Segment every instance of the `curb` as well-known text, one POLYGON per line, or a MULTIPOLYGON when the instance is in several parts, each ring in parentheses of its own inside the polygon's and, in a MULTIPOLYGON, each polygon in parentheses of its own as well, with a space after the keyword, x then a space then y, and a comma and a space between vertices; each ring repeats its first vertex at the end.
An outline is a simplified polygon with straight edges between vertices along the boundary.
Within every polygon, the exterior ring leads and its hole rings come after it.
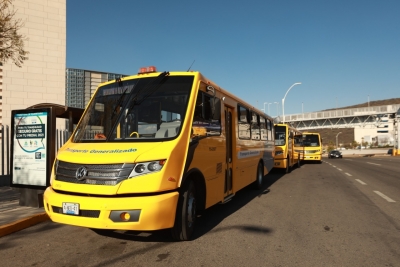
POLYGON ((2 237, 10 234, 24 229, 42 222, 49 220, 49 216, 44 212, 16 221, 5 225, 0 226, 0 237, 2 237))

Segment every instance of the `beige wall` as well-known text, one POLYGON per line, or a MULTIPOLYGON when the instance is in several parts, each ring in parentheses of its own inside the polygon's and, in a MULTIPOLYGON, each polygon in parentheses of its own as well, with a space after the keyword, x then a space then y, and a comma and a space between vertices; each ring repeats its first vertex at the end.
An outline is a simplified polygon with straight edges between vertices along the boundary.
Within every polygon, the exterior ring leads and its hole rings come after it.
POLYGON ((65 80, 66 58, 66 0, 14 0, 14 5, 17 12, 17 17, 22 19, 25 25, 21 32, 29 39, 25 43, 25 49, 30 52, 29 58, 20 69, 10 61, 3 64, 2 77, 2 83, 0 86, 2 98, 0 116, 0 124, 11 126, 11 110, 24 109, 30 106, 40 103, 53 103, 65 105, 65 80))

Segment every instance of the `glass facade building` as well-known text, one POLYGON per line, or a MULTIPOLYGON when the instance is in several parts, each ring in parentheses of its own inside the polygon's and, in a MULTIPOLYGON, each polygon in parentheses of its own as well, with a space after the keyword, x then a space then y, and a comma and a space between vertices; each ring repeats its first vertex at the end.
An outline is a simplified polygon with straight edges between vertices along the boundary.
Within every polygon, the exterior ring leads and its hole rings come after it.
POLYGON ((66 68, 65 91, 66 106, 80 108, 85 108, 91 97, 98 86, 101 83, 120 78, 124 77, 128 75, 95 71, 86 70, 80 69, 66 68))

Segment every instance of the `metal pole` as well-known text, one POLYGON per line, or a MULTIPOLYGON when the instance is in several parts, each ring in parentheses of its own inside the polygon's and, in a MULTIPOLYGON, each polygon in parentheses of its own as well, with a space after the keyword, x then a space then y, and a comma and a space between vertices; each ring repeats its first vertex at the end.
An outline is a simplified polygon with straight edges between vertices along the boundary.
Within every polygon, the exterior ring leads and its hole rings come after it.
POLYGON ((264 113, 266 113, 265 104, 268 104, 268 102, 264 102, 263 105, 264 103, 264 113))
POLYGON ((340 131, 336 136, 336 149, 338 149, 338 135, 342 133, 340 131))
POLYGON ((286 97, 288 93, 292 88, 293 87, 296 85, 300 85, 301 83, 302 82, 299 82, 295 83, 289 88, 285 94, 283 99, 282 100, 282 119, 283 117, 282 121, 285 122, 284 107, 284 102, 286 97))

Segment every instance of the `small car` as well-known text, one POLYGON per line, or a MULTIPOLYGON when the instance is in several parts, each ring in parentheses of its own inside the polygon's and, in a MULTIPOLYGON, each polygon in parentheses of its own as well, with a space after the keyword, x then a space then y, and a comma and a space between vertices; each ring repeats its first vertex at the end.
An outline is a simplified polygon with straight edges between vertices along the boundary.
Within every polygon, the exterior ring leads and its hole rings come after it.
POLYGON ((329 152, 328 157, 329 158, 342 158, 342 153, 340 151, 336 150, 333 150, 329 152))

